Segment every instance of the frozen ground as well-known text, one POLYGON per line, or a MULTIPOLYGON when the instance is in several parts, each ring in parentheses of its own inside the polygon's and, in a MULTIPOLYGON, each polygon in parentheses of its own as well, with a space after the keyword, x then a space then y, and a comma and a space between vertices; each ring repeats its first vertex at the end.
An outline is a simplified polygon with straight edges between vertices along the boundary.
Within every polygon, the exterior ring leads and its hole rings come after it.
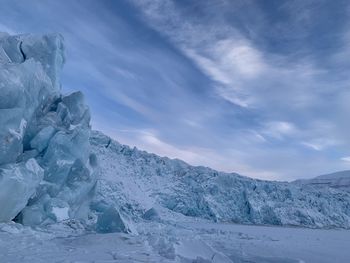
POLYGON ((261 263, 268 262, 281 263, 304 262, 326 263, 331 262, 348 263, 350 258, 350 232, 346 230, 316 230, 297 228, 238 225, 232 224, 221 224, 191 220, 186 222, 171 224, 146 223, 138 226, 144 230, 138 235, 131 235, 120 233, 99 234, 93 233, 80 233, 62 225, 54 229, 36 230, 12 224, 2 224, 0 228, 0 263, 63 262, 178 262, 254 262, 261 263))

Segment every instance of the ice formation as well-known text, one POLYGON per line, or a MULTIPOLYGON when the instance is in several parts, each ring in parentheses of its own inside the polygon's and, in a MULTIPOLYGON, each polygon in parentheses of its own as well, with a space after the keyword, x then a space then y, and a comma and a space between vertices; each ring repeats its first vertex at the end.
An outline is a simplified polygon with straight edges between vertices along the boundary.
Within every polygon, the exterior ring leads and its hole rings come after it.
POLYGON ((90 119, 89 108, 85 105, 82 93, 76 92, 65 96, 60 94, 59 74, 64 62, 63 38, 59 35, 50 35, 40 36, 26 35, 12 36, 2 33, 0 37, 0 123, 1 127, 0 136, 0 221, 8 221, 16 218, 20 222, 27 225, 35 225, 54 222, 70 218, 86 218, 88 213, 89 195, 93 190, 96 180, 94 169, 94 156, 90 155, 89 134, 90 130, 89 123, 90 119))
POLYGON ((30 226, 45 225, 63 221, 68 222, 76 221, 88 228, 102 233, 113 232, 136 232, 132 224, 142 222, 147 223, 189 218, 201 218, 213 221, 232 222, 251 224, 292 225, 311 227, 333 227, 350 228, 350 193, 329 188, 320 189, 314 186, 255 180, 235 174, 222 173, 205 167, 193 167, 181 161, 164 158, 122 145, 99 132, 90 132, 90 114, 81 92, 76 92, 66 95, 61 95, 59 75, 64 61, 64 50, 61 35, 34 36, 30 35, 11 36, 0 33, 0 222, 7 222, 11 220, 30 226))

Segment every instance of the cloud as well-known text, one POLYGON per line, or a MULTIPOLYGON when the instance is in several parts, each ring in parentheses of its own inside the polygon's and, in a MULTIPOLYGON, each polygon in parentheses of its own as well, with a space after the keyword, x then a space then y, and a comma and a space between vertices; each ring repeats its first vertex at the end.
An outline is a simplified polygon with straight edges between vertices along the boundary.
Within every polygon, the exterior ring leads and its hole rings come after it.
POLYGON ((140 5, 146 16, 147 21, 155 28, 165 35, 208 76, 217 83, 213 85, 216 94, 228 101, 239 106, 256 110, 257 115, 267 114, 269 122, 278 122, 273 119, 289 117, 290 114, 302 114, 307 109, 312 109, 318 107, 320 102, 324 99, 319 91, 330 89, 319 79, 329 72, 318 67, 307 57, 293 61, 289 58, 290 54, 285 55, 263 52, 250 40, 241 34, 235 29, 222 23, 210 24, 204 22, 200 23, 196 20, 186 17, 182 13, 172 1, 145 1, 140 5))
POLYGON ((293 123, 282 121, 272 121, 274 122, 269 122, 264 125, 265 127, 262 131, 262 133, 266 135, 277 139, 281 139, 286 136, 291 136, 299 132, 298 130, 293 123))
POLYGON ((251 104, 250 102, 251 98, 244 89, 244 81, 256 78, 266 70, 266 66, 260 56, 259 52, 251 47, 247 44, 239 43, 230 39, 226 39, 212 44, 213 48, 207 49, 206 52, 207 56, 201 55, 193 49, 184 48, 184 53, 196 63, 200 69, 212 79, 217 82, 216 89, 217 94, 226 100, 243 107, 247 107, 251 104))
POLYGON ((311 141, 307 142, 302 142, 301 144, 306 146, 312 149, 317 151, 321 151, 326 149, 329 147, 336 146, 340 144, 339 141, 333 139, 325 138, 320 138, 318 139, 312 139, 311 141))
POLYGON ((151 25, 173 41, 176 46, 187 56, 193 60, 199 68, 213 80, 218 82, 217 89, 217 94, 231 102, 243 107, 249 106, 242 91, 243 87, 241 79, 251 79, 256 77, 263 72, 265 65, 260 53, 251 44, 248 40, 243 37, 233 28, 223 25, 218 26, 214 25, 197 23, 184 17, 172 1, 133 1, 134 4, 142 9, 151 25))
POLYGON ((345 162, 350 162, 350 156, 344 156, 346 157, 342 157, 341 160, 345 162))
POLYGON ((194 50, 184 48, 184 52, 191 58, 209 75, 215 80, 224 85, 237 85, 237 79, 243 78, 244 79, 254 79, 264 72, 267 66, 264 61, 259 51, 253 48, 247 40, 227 39, 215 41, 203 52, 207 55, 200 55, 194 50))
POLYGON ((126 69, 124 69, 120 67, 115 67, 114 69, 116 73, 125 78, 133 79, 137 79, 137 76, 132 72, 126 69))

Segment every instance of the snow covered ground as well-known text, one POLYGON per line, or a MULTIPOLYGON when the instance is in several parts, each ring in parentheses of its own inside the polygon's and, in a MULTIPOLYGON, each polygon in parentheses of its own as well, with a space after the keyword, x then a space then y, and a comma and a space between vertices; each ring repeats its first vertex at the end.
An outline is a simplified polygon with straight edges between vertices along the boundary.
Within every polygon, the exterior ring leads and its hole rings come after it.
POLYGON ((350 243, 350 230, 322 230, 282 227, 255 226, 232 224, 222 224, 193 220, 171 224, 147 223, 138 226, 143 231, 137 235, 118 233, 100 234, 92 233, 81 233, 62 224, 51 229, 35 230, 20 225, 4 224, 0 225, 0 263, 17 263, 84 262, 194 262, 251 262, 262 263, 266 262, 281 263, 306 262, 325 263, 333 262, 342 263, 348 263, 350 258, 350 251, 348 247, 350 243))

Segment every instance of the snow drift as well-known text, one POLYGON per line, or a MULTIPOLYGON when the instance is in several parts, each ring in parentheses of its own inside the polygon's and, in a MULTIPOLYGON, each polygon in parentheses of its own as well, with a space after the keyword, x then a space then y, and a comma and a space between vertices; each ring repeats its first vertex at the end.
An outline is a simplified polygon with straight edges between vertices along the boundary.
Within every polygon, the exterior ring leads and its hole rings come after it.
POLYGON ((179 160, 172 160, 127 147, 120 144, 99 132, 90 132, 90 114, 82 93, 78 91, 68 95, 61 95, 59 75, 64 62, 63 38, 59 35, 36 36, 30 35, 11 36, 0 33, 0 223, 14 220, 28 226, 44 225, 62 221, 77 220, 87 227, 102 233, 111 232, 134 232, 132 222, 153 221, 165 221, 170 218, 198 217, 215 221, 219 221, 254 224, 291 225, 311 227, 350 227, 350 193, 327 188, 317 189, 311 186, 256 180, 233 174, 224 173, 203 167, 193 167, 179 160))

